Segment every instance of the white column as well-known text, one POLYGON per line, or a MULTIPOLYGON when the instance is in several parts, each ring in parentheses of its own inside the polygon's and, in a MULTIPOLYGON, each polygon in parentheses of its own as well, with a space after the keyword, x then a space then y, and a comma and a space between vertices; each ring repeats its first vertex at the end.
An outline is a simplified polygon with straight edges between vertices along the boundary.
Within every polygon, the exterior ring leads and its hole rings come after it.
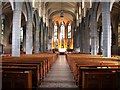
POLYGON ((0 13, 0 45, 1 43, 2 34, 1 36, 2 29, 2 17, 1 19, 2 15, 0 13))
POLYGON ((34 41, 35 39, 34 43, 35 47, 34 46, 34 51, 35 53, 39 53, 40 44, 39 41, 39 36, 40 28, 39 23, 39 19, 37 17, 36 21, 37 19, 36 24, 35 37, 34 41))
POLYGON ((42 53, 43 51, 43 21, 41 17, 40 28, 40 35, 41 33, 40 41, 41 47, 40 48, 42 53))
POLYGON ((32 12, 28 12, 28 19, 26 27, 26 54, 32 54, 33 46, 33 33, 32 28, 33 30, 32 23, 32 12))
POLYGON ((104 2, 100 3, 102 4, 102 23, 103 37, 103 56, 106 57, 111 57, 111 27, 110 14, 110 2, 104 2))
POLYGON ((80 25, 80 52, 83 52, 83 35, 82 30, 83 26, 83 22, 81 22, 80 25))
POLYGON ((91 54, 93 55, 97 55, 97 22, 96 13, 93 13, 96 11, 93 11, 92 19, 91 24, 91 54))
POLYGON ((26 52, 26 30, 25 32, 26 28, 22 29, 24 30, 23 33, 24 31, 23 36, 23 51, 26 52))
POLYGON ((82 33, 82 37, 83 49, 83 53, 87 53, 85 52, 86 46, 86 33, 85 29, 86 25, 85 27, 86 21, 85 23, 86 17, 84 17, 83 20, 82 33))
POLYGON ((20 34, 21 20, 21 14, 22 6, 22 2, 15 2, 15 10, 13 12, 13 23, 12 36, 12 56, 20 56, 20 34))
POLYGON ((48 45, 49 41, 48 32, 48 26, 46 26, 46 51, 48 51, 48 45))
POLYGON ((81 24, 82 22, 81 27, 80 34, 81 32, 80 36, 81 40, 81 46, 80 44, 81 48, 80 49, 82 53, 84 53, 85 45, 84 47, 85 42, 84 40, 85 40, 84 36, 85 38, 84 34, 85 36, 85 30, 84 19, 86 18, 82 18, 82 20, 81 24))
MULTIPOLYGON (((1 38, 2 26, 2 8, 0 8, 0 45, 1 43, 1 38)), ((0 0, 0 5, 1 7, 2 3, 0 0)))
POLYGON ((46 24, 44 24, 43 31, 43 37, 44 41, 43 42, 44 46, 43 44, 44 50, 42 51, 46 52, 46 41, 47 43, 46 39, 47 41, 46 32, 46 24))
POLYGON ((89 28, 89 17, 88 15, 85 19, 85 45, 84 43, 85 47, 85 53, 90 53, 90 35, 89 31, 90 33, 89 28))
POLYGON ((80 51, 81 53, 81 23, 79 23, 79 41, 80 51))

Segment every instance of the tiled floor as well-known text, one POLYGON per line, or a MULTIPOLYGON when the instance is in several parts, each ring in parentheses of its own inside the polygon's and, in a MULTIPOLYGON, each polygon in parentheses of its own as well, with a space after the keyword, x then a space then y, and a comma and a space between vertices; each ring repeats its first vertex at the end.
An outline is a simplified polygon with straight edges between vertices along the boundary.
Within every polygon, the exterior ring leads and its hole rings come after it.
POLYGON ((68 64, 66 60, 65 55, 60 55, 59 54, 58 59, 53 65, 51 68, 51 69, 48 73, 46 77, 43 81, 40 86, 40 88, 78 88, 75 84, 75 82, 72 74, 68 64))

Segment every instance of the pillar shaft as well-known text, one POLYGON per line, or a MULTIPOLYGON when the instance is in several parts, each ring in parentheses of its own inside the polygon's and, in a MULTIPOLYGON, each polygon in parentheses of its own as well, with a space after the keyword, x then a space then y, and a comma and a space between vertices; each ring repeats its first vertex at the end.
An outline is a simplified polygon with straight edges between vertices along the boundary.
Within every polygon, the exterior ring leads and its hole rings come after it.
MULTIPOLYGON (((0 43, 1 45, 1 40, 2 36, 1 38, 2 26, 2 8, 0 8, 0 43)), ((0 5, 1 7, 2 3, 0 0, 0 5)))
POLYGON ((81 53, 81 23, 79 23, 79 41, 80 51, 81 53))
POLYGON ((86 17, 85 22, 85 36, 84 34, 85 38, 85 42, 84 46, 86 47, 84 47, 85 53, 90 53, 90 35, 89 31, 90 33, 89 28, 89 17, 86 17))
POLYGON ((33 40, 32 27, 32 18, 29 18, 27 22, 26 31, 26 54, 32 54, 33 46, 33 40))
POLYGON ((111 30, 110 25, 111 27, 110 16, 110 2, 104 2, 100 3, 102 4, 102 23, 103 37, 103 56, 106 57, 111 57, 111 30))
POLYGON ((76 34, 76 42, 75 40, 76 44, 76 48, 80 47, 79 46, 79 27, 77 25, 77 30, 75 36, 76 34))
POLYGON ((57 29, 58 41, 58 48, 61 48, 60 36, 60 27, 58 23, 57 25, 58 29, 57 29))
POLYGON ((41 41, 40 39, 41 47, 41 52, 43 52, 43 22, 41 17, 41 20, 40 29, 41 39, 40 37, 41 41))
POLYGON ((71 27, 71 36, 70 45, 70 49, 73 49, 73 41, 74 29, 75 28, 71 27))
MULTIPOLYGON (((97 22, 96 13, 93 13, 92 17, 91 26, 91 54, 93 55, 97 55, 97 22)), ((94 10, 94 12, 95 12, 95 11, 94 10)))
MULTIPOLYGON (((84 21, 83 20, 82 31, 82 43, 83 49, 83 53, 85 53, 85 47, 86 49, 85 44, 86 44, 85 41, 85 21, 84 21)), ((85 20, 85 17, 84 19, 85 20)))
POLYGON ((48 33, 48 26, 46 26, 46 51, 48 51, 49 37, 47 36, 49 36, 48 33))
POLYGON ((80 39, 81 37, 80 42, 80 47, 81 45, 80 50, 82 52, 84 52, 84 20, 82 20, 80 33, 80 39))
POLYGON ((43 31, 43 40, 44 38, 43 43, 43 45, 44 49, 43 47, 44 50, 42 51, 46 52, 46 41, 47 43, 46 39, 47 41, 46 32, 46 24, 44 24, 43 31))
POLYGON ((12 56, 20 56, 20 34, 21 20, 21 14, 22 6, 22 2, 15 2, 15 10, 13 12, 13 23, 12 36, 12 56))
POLYGON ((34 49, 35 54, 36 53, 39 53, 40 44, 39 43, 39 33, 40 27, 38 22, 38 25, 36 25, 35 35, 34 46, 35 44, 34 49))
POLYGON ((99 51, 98 51, 100 55, 101 53, 101 39, 102 35, 101 37, 102 31, 100 27, 99 34, 99 51))
POLYGON ((26 52, 26 31, 24 29, 23 38, 23 51, 26 52))
MULTIPOLYGON (((2 15, 0 13, 0 45, 2 42, 1 43, 2 38, 2 34, 1 36, 2 28, 2 15)), ((1 9, 0 11, 1 13, 1 9)))
MULTIPOLYGON (((76 32, 74 28, 73 29, 74 25, 74 22, 72 22, 71 27, 71 36, 73 35, 74 42, 73 43, 73 47, 75 50, 76 41, 76 37, 75 32, 76 32)), ((72 38, 73 37, 71 37, 71 38, 72 38)), ((71 40, 70 39, 70 41, 71 41, 71 40)), ((69 41, 69 43, 70 43, 70 42, 69 41)), ((70 46, 71 48, 71 45, 70 46)))

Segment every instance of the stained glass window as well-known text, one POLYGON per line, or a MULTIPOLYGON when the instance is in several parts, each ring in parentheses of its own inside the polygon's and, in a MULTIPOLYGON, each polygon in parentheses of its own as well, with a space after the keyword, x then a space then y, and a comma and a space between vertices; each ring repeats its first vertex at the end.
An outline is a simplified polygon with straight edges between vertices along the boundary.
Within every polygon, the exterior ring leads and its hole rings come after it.
POLYGON ((4 40, 4 19, 2 19, 2 25, 1 30, 2 28, 1 35, 1 44, 3 44, 4 40))
POLYGON ((63 21, 61 24, 60 36, 60 40, 61 39, 65 38, 65 26, 63 21))
POLYGON ((57 38, 57 24, 55 22, 54 29, 54 39, 56 42, 57 38))
POLYGON ((68 38, 71 38, 71 24, 69 24, 68 27, 68 38))
POLYGON ((21 26, 20 33, 20 41, 23 42, 23 28, 21 26))

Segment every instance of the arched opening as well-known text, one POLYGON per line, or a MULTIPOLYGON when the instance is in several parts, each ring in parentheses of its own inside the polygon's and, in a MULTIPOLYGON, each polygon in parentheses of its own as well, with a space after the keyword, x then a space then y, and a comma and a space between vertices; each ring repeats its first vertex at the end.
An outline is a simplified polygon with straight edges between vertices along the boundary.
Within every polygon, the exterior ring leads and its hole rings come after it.
POLYGON ((56 22, 54 25, 54 37, 55 49, 59 48, 58 47, 58 35, 57 31, 58 33, 58 28, 56 22))
POLYGON ((120 2, 114 2, 112 6, 111 13, 111 18, 112 28, 111 26, 112 34, 112 39, 111 37, 112 41, 112 55, 120 55, 120 2))
POLYGON ((64 43, 65 35, 65 26, 64 22, 61 22, 60 27, 60 36, 61 48, 64 48, 64 45, 65 41, 64 43))
POLYGON ((2 29, 1 34, 1 42, 0 42, 3 46, 3 51, 1 51, 5 54, 11 54, 12 46, 11 47, 12 41, 12 19, 13 15, 12 6, 10 2, 3 2, 2 5, 2 9, 1 22, 2 20, 1 25, 1 31, 2 29))
POLYGON ((72 36, 71 38, 72 31, 71 33, 72 29, 71 31, 72 27, 71 29, 71 23, 69 23, 68 26, 68 38, 67 36, 68 39, 67 48, 70 49, 71 40, 72 36))

